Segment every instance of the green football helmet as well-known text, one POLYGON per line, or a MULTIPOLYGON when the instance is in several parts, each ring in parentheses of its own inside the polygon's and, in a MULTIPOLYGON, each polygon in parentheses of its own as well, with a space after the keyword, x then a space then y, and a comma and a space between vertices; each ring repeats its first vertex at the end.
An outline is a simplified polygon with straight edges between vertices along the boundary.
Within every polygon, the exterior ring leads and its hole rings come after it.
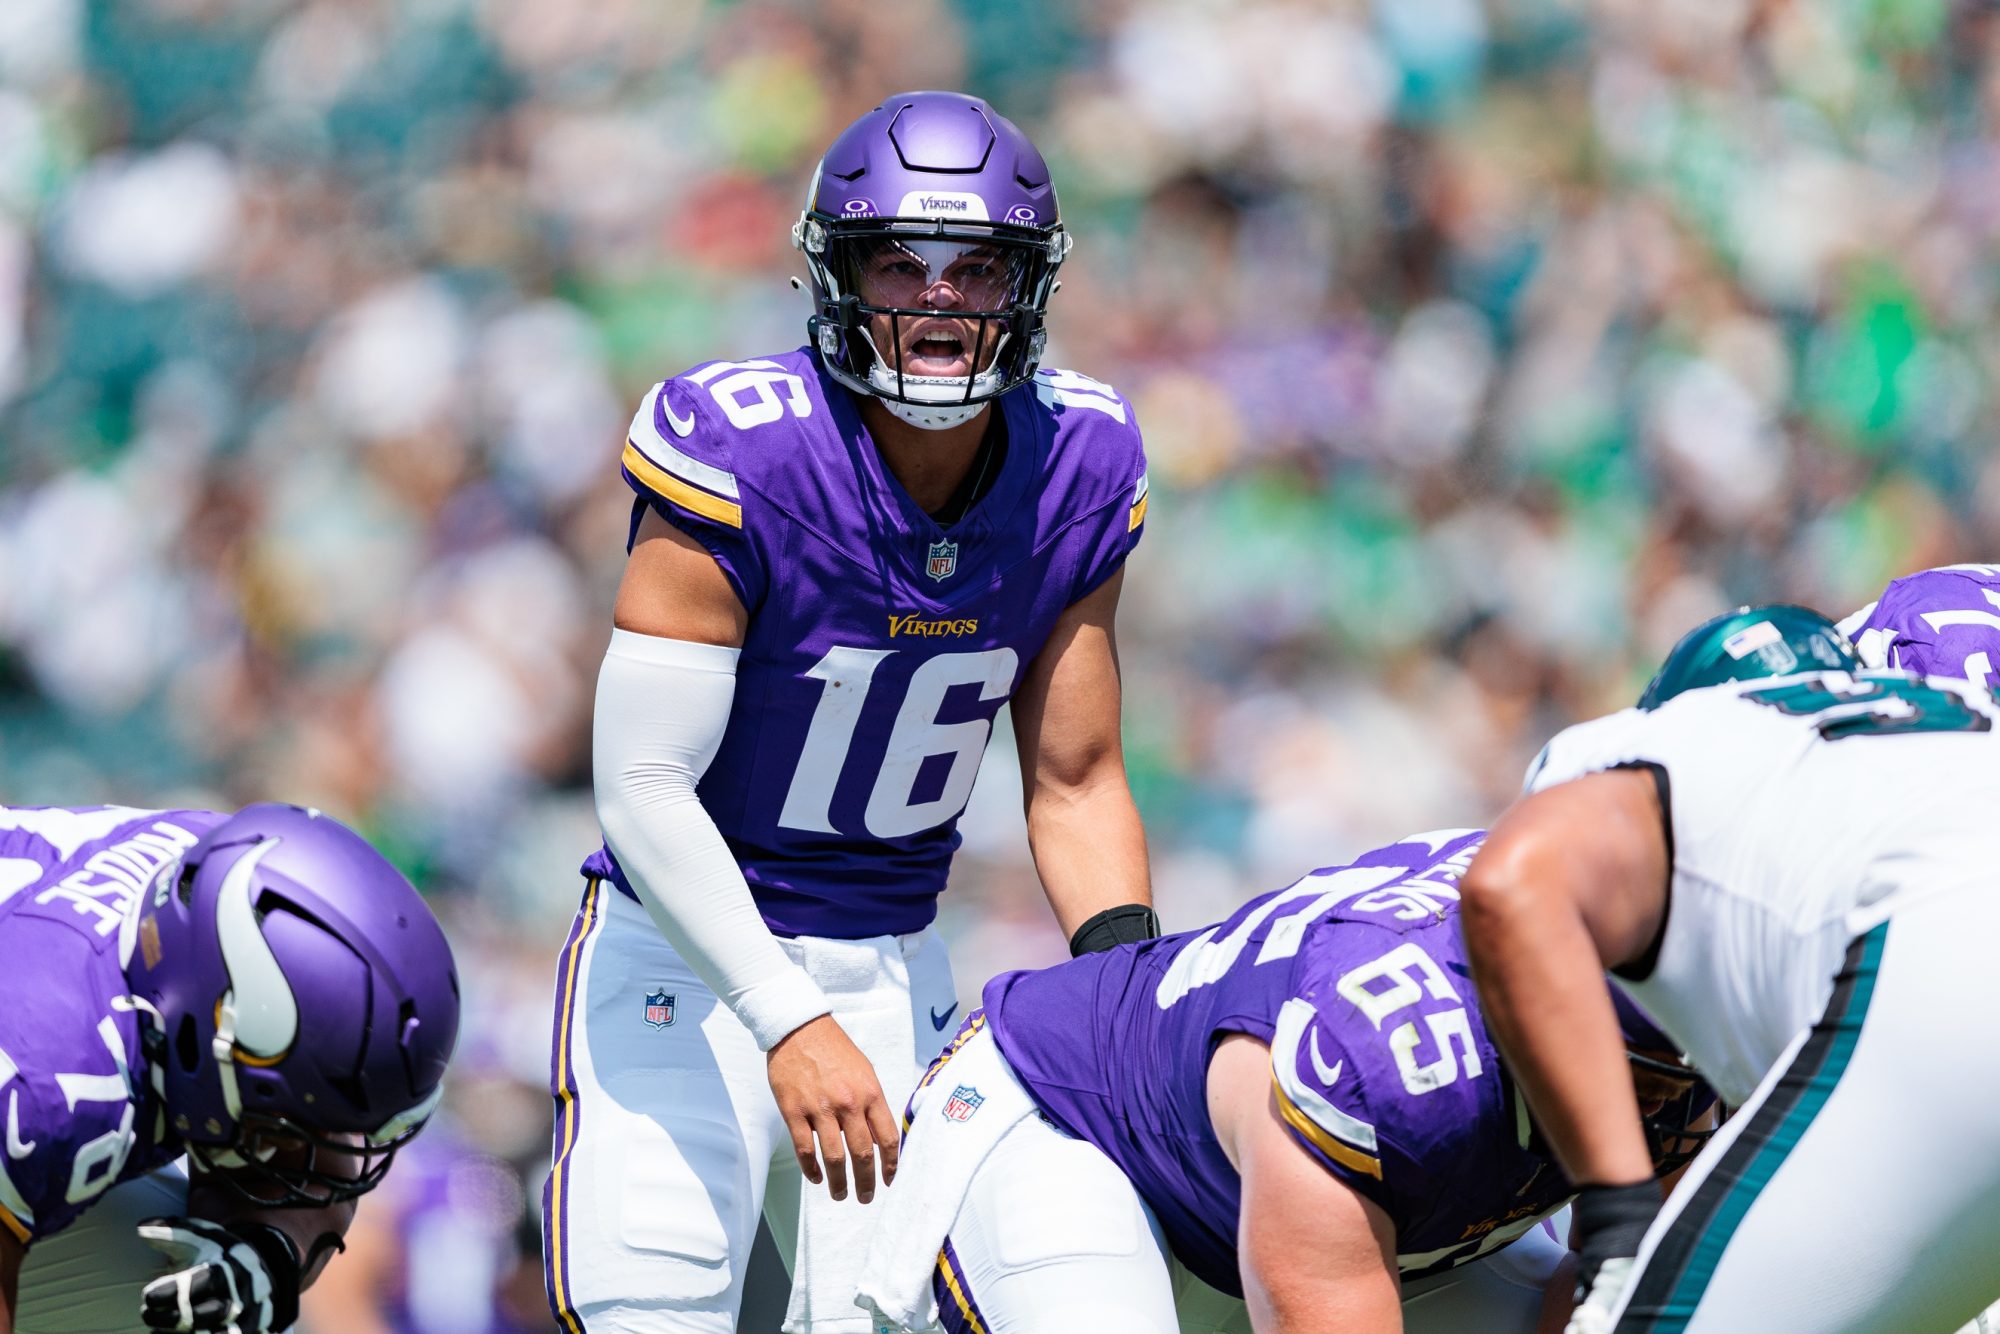
POLYGON ((1831 620, 1809 608, 1785 603, 1742 607, 1706 621, 1680 639, 1638 701, 1640 709, 1651 709, 1686 691, 1731 681, 1757 679, 1818 670, 1859 671, 1863 666, 1848 640, 1831 620))

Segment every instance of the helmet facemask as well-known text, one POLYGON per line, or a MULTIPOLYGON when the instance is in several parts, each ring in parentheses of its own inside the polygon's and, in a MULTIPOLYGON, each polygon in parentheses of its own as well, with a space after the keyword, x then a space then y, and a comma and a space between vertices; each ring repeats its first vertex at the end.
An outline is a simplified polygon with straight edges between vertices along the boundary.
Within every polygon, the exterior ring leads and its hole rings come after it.
POLYGON ((316 1132, 283 1116, 251 1111, 240 1116, 232 1143, 226 1147, 189 1143, 190 1154, 205 1167, 216 1171, 238 1196, 260 1207, 317 1207, 360 1197, 378 1186, 391 1166, 397 1150, 420 1131, 442 1098, 442 1085, 426 1101, 367 1135, 316 1132))
POLYGON ((882 400, 897 417, 925 429, 944 429, 972 419, 989 401, 1032 377, 1046 339, 1041 323, 1057 269, 1069 248, 1069 238, 1058 225, 1047 230, 1010 225, 922 219, 827 219, 807 213, 794 232, 812 275, 817 312, 809 325, 831 376, 851 389, 882 400))
POLYGON ((1717 1095, 1680 1053, 1678 1047, 1644 1010, 1619 987, 1610 988, 1625 1046, 1648 1148, 1658 1179, 1685 1165, 1700 1153, 1716 1128, 1706 1123, 1718 1104, 1717 1095))
POLYGON ((1716 1096, 1692 1068, 1678 1060, 1628 1048, 1627 1053, 1641 1107, 1641 1118, 1657 1179, 1664 1177, 1696 1158, 1716 1131, 1714 1124, 1702 1125, 1716 1105, 1716 1096))

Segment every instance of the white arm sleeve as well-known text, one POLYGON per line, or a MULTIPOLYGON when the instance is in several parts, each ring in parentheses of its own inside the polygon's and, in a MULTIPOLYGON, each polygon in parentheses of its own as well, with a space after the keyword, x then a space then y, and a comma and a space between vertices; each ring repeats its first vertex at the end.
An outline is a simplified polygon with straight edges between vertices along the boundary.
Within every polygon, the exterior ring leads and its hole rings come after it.
POLYGON ((731 710, 739 650, 614 630, 599 676, 593 725, 593 775, 597 813, 606 841, 648 913, 677 952, 768 1050, 797 1027, 831 1010, 818 985, 782 950, 753 903, 749 887, 713 820, 698 800, 695 784, 717 753, 731 710))

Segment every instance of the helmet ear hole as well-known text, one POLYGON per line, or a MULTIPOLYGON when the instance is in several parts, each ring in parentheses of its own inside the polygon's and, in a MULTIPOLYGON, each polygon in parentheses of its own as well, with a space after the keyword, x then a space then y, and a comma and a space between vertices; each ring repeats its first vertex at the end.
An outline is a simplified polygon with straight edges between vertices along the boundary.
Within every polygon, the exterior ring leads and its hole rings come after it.
POLYGON ((200 1058, 200 1049, 195 1019, 190 1015, 184 1015, 176 1031, 174 1048, 176 1057, 183 1071, 192 1073, 196 1068, 200 1058))
POLYGON ((183 863, 176 885, 175 893, 180 904, 185 907, 191 904, 195 879, 199 868, 192 863, 183 863))

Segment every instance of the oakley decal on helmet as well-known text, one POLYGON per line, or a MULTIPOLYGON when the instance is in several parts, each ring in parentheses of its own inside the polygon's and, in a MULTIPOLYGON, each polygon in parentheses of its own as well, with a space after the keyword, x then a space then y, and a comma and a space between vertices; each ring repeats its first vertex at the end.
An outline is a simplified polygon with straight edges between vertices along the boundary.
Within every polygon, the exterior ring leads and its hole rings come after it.
POLYGON ((1070 249, 1044 159, 1020 130, 979 99, 951 92, 913 92, 888 98, 841 133, 816 168, 806 205, 792 235, 808 266, 815 312, 808 321, 809 337, 833 378, 854 392, 879 399, 900 419, 926 429, 944 429, 972 419, 988 401, 1032 378, 1047 341, 1043 323, 1057 270, 1070 249))

